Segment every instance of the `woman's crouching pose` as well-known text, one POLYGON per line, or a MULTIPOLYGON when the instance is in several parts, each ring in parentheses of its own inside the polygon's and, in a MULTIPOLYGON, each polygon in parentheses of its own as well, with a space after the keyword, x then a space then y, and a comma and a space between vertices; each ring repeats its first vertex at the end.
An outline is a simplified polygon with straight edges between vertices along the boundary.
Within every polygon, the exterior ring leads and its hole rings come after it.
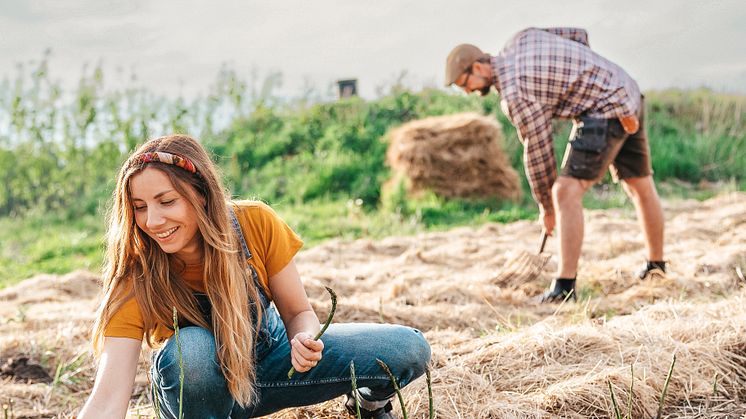
POLYGON ((389 418, 394 390, 387 374, 377 365, 376 358, 386 362, 401 387, 423 374, 431 354, 429 345, 418 330, 403 326, 376 324, 332 324, 319 341, 313 340, 321 325, 309 303, 293 259, 303 242, 269 206, 256 201, 229 201, 217 173, 205 149, 192 137, 177 135, 149 140, 132 154, 119 172, 109 220, 107 253, 104 274, 104 295, 94 327, 93 344, 100 359, 95 386, 78 418, 125 418, 133 387, 142 340, 156 349, 150 372, 156 409, 161 418, 177 418, 181 410, 185 418, 246 418, 266 415, 285 408, 316 404, 347 393, 347 408, 353 412, 359 401, 363 418, 389 418), (352 394, 350 363, 355 363, 358 391, 352 394), (178 312, 179 332, 177 341, 174 334, 173 308, 178 312), (292 366, 298 372, 289 380, 287 374, 292 366))

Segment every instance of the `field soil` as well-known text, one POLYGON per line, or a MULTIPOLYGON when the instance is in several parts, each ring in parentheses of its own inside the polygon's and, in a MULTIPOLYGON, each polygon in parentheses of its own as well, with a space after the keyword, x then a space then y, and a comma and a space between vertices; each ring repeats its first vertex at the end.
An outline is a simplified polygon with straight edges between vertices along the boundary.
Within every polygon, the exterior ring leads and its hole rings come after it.
MULTIPOLYGON (((422 330, 432 346, 432 385, 437 418, 615 417, 612 390, 622 417, 656 417, 667 376, 671 375, 662 409, 662 417, 742 417, 746 409, 746 193, 730 193, 705 201, 664 202, 668 275, 641 281, 636 275, 645 258, 644 241, 631 209, 586 211, 586 234, 578 277, 578 303, 538 305, 537 298, 550 283, 557 262, 555 238, 548 241, 544 257, 532 256, 525 259, 539 268, 531 281, 504 272, 518 257, 536 254, 541 230, 535 222, 526 221, 375 240, 332 240, 300 253, 296 260, 309 296, 320 318, 324 319, 331 305, 323 286, 331 286, 340 297, 335 322, 389 322, 409 325, 422 330)), ((11 402, 15 418, 72 417, 84 401, 93 383, 95 365, 89 351, 89 331, 99 297, 99 273, 75 272, 63 276, 41 275, 0 291, 0 396, 4 405, 11 402)), ((146 372, 149 357, 147 348, 143 353, 129 416, 152 415, 146 372)), ((272 418, 345 418, 341 398, 320 405, 280 412, 272 418)), ((427 417, 427 390, 424 377, 403 390, 410 419, 427 417)))

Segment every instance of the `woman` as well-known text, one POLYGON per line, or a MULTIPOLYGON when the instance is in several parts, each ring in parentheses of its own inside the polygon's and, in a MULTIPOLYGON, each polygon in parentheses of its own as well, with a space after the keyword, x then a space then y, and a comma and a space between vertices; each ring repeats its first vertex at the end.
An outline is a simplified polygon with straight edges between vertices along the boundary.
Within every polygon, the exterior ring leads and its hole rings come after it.
POLYGON ((313 340, 321 325, 310 305, 293 259, 303 242, 266 204, 250 201, 229 202, 213 163, 205 150, 193 137, 174 135, 150 140, 134 152, 121 168, 113 196, 114 202, 109 218, 107 255, 104 272, 104 295, 94 327, 93 344, 100 361, 94 387, 78 418, 124 418, 132 392, 143 337, 150 347, 160 348, 154 355, 150 373, 161 418, 177 418, 180 407, 186 418, 245 418, 265 415, 285 408, 313 404, 348 394, 347 409, 354 409, 356 400, 361 405, 363 417, 390 418, 393 390, 388 377, 375 362, 376 357, 386 361, 402 387, 422 374, 431 354, 429 346, 420 332, 404 326, 369 324, 332 324, 319 341, 313 340), (355 362, 359 391, 351 393, 349 362, 355 362), (181 325, 177 344, 172 326, 174 307, 181 325), (298 372, 290 380, 286 375, 292 366, 298 372), (180 374, 183 370, 183 399, 180 395, 180 374))

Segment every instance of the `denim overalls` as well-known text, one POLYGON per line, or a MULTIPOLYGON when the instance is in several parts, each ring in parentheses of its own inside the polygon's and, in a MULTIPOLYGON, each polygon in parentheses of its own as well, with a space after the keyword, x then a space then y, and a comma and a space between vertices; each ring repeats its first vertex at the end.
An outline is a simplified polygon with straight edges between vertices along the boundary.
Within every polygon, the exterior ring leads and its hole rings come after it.
MULTIPOLYGON (((242 419, 266 415, 285 408, 317 404, 351 392, 350 362, 354 360, 359 391, 364 398, 373 402, 387 400, 395 393, 387 375, 377 364, 376 358, 384 360, 389 366, 401 387, 423 374, 430 357, 430 347, 418 330, 403 326, 384 324, 331 324, 321 339, 325 345, 321 361, 309 371, 295 374, 291 380, 286 377, 291 366, 290 345, 285 326, 274 305, 270 303, 254 269, 250 264, 251 275, 258 289, 263 310, 262 320, 255 347, 256 377, 256 396, 249 406, 242 407, 232 398, 217 360, 214 336, 210 330, 195 326, 180 327, 181 358, 184 372, 182 409, 185 418, 211 419, 242 419)), ((154 356, 150 373, 162 418, 172 419, 178 416, 180 401, 180 373, 178 349, 173 336, 154 356)), ((253 257, 247 245, 236 217, 231 207, 232 226, 238 235, 247 261, 253 257)), ((205 299, 199 303, 205 314, 209 313, 209 302, 205 299)))

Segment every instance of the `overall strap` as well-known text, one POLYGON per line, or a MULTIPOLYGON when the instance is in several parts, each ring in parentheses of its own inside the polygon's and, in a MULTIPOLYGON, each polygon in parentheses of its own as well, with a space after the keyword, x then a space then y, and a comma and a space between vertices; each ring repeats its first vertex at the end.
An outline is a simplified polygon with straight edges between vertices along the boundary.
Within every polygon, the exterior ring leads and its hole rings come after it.
POLYGON ((229 204, 229 210, 230 210, 232 226, 234 230, 238 236, 245 256, 246 260, 250 260, 253 257, 249 249, 239 223, 233 207, 229 204))
MULTIPOLYGON (((240 241, 246 261, 250 260, 253 256, 249 249, 239 222, 232 205, 228 205, 230 211, 232 226, 240 241)), ((269 299, 265 291, 264 286, 260 283, 259 278, 254 266, 249 263, 250 272, 256 287, 259 293, 262 306, 266 308, 269 304, 269 299)))

